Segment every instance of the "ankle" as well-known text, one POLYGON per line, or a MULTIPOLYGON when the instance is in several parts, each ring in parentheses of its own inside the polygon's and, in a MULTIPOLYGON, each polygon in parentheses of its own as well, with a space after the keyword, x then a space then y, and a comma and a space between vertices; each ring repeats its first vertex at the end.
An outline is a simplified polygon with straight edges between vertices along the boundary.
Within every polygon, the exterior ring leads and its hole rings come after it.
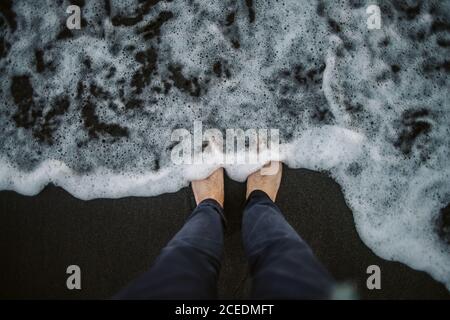
MULTIPOLYGON (((270 168, 275 168, 275 171, 269 171, 273 174, 267 174, 267 170, 263 172, 262 170, 256 172, 250 175, 247 180, 247 189, 246 198, 248 199, 252 192, 259 190, 263 192, 274 202, 275 202, 277 196, 281 181, 282 173, 282 167, 281 163, 277 162, 271 162, 269 165, 270 168)), ((267 169, 267 165, 265 168, 267 169)))
POLYGON ((196 198, 197 205, 198 205, 203 202, 207 200, 212 200, 219 204, 222 209, 224 208, 224 201, 223 197, 216 195, 212 194, 210 195, 206 195, 203 197, 198 199, 198 201, 196 198))
POLYGON ((255 189, 251 189, 247 190, 246 198, 247 202, 252 196, 255 196, 259 194, 263 194, 267 197, 274 202, 275 202, 277 194, 269 191, 262 188, 253 188, 255 189))

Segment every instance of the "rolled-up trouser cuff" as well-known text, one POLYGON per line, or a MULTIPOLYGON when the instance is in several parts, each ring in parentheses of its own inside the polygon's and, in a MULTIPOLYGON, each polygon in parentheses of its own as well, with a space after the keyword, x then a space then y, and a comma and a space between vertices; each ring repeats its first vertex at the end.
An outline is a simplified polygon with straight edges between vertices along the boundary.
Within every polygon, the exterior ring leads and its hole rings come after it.
MULTIPOLYGON (((220 204, 216 200, 212 199, 206 199, 204 200, 198 204, 197 208, 199 208, 201 206, 210 206, 214 207, 214 208, 220 216, 224 227, 226 228, 227 224, 227 221, 225 217, 224 210, 220 204)), ((189 220, 196 212, 196 210, 195 209, 188 219, 189 220)))
POLYGON ((248 198, 245 203, 245 207, 247 207, 250 202, 253 202, 261 200, 268 200, 271 202, 273 202, 268 195, 264 191, 260 190, 255 190, 251 192, 248 198))

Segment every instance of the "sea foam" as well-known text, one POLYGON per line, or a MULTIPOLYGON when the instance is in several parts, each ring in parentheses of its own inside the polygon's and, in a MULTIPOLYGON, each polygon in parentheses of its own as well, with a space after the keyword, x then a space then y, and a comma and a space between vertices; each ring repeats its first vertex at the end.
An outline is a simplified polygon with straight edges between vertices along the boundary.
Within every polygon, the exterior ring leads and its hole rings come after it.
MULTIPOLYGON (((226 129, 279 128, 281 141, 280 157, 288 166, 328 172, 341 186, 362 240, 378 255, 427 272, 450 288, 450 236, 447 225, 450 196, 450 82, 450 1, 376 1, 381 9, 381 30, 368 29, 366 8, 373 1, 251 0, 167 1, 161 0, 47 1, 3 0, 0 9, 0 189, 35 195, 51 182, 81 199, 147 196, 177 191, 193 179, 207 176, 215 165, 175 166, 169 157, 172 149, 171 133, 178 128, 192 129, 195 121, 201 121, 208 128, 226 129), (66 9, 71 3, 82 7, 82 30, 68 30, 66 9)), ((227 172, 234 180, 243 181, 256 166, 225 165, 227 172)))

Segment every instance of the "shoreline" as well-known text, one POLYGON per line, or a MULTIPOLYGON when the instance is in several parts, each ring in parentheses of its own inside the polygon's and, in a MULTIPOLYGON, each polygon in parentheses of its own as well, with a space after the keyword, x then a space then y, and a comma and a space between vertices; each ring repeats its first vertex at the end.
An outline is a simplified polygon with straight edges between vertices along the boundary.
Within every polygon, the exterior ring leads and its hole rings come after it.
MULTIPOLYGON (((0 250, 2 263, 0 267, 1 298, 52 298, 69 299, 108 298, 140 273, 147 269, 160 250, 179 229, 195 204, 190 188, 184 188, 175 193, 146 198, 99 199, 84 201, 75 198, 62 189, 48 185, 39 195, 32 197, 23 196, 11 191, 0 191, 0 250), (74 264, 79 265, 82 273, 82 290, 69 291, 66 287, 66 267, 74 264)), ((310 245, 315 253, 339 283, 355 284, 361 299, 450 299, 450 294, 443 284, 437 282, 424 272, 416 271, 400 263, 381 259, 362 243, 356 231, 352 214, 345 202, 339 185, 324 174, 302 169, 285 169, 277 203, 292 226, 310 245), (366 270, 369 265, 378 265, 381 270, 381 290, 369 290, 365 287, 367 277, 366 270)), ((240 236, 240 220, 244 203, 245 185, 225 178, 226 195, 225 210, 228 221, 225 237, 224 257, 219 282, 219 297, 243 299, 249 291, 250 282, 240 236)))

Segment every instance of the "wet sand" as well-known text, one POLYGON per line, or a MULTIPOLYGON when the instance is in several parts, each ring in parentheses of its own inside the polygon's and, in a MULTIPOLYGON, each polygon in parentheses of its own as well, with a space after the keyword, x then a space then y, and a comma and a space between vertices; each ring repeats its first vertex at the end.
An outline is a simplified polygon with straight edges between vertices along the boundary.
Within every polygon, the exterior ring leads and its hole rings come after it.
MULTIPOLYGON (((78 200, 60 188, 49 186, 36 197, 27 197, 8 191, 0 192, 0 288, 0 298, 61 298, 66 299, 89 298, 108 298, 128 282, 147 269, 160 250, 178 230, 194 206, 193 196, 189 188, 185 188, 176 193, 147 198, 102 199, 89 201, 78 200), (73 264, 79 265, 82 273, 82 290, 69 291, 66 287, 66 267, 73 264)), ((413 270, 402 264, 381 259, 362 243, 356 231, 351 212, 346 204, 338 184, 324 174, 310 171, 285 169, 278 204, 291 224, 311 246, 318 257, 338 281, 350 283, 357 287, 360 297, 367 299, 449 299, 450 295, 443 285, 435 281, 425 273, 413 270), (366 268, 373 263, 381 268, 381 290, 367 290, 366 285, 366 268)), ((226 179, 226 212, 229 223, 226 233, 223 267, 219 282, 219 293, 222 298, 244 298, 248 294, 250 282, 240 236, 240 220, 244 203, 245 185, 226 179)))

